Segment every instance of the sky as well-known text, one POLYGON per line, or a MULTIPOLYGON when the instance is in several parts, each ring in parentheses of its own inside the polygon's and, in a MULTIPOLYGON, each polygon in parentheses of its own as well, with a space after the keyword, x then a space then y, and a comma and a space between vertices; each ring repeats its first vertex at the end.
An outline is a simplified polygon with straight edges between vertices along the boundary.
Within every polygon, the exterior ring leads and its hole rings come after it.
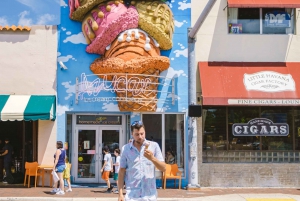
POLYGON ((16 25, 28 26, 35 25, 56 25, 60 24, 60 0, 0 0, 0 26, 9 25, 7 26, 16 25))

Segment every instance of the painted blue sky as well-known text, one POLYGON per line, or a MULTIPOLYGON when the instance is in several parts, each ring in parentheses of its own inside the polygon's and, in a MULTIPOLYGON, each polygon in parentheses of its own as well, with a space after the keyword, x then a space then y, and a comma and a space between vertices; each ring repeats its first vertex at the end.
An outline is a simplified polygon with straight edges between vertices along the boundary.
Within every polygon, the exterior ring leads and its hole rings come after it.
POLYGON ((9 25, 9 26, 14 25, 30 26, 33 25, 58 25, 60 22, 60 0, 0 0, 0 26, 9 25))

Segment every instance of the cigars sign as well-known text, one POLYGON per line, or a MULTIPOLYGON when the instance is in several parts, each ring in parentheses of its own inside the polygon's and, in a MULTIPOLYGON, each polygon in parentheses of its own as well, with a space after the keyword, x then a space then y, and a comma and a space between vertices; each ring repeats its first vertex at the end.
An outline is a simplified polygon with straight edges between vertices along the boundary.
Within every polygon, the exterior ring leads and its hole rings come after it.
POLYGON ((293 78, 290 74, 283 74, 271 71, 263 71, 258 73, 250 74, 244 74, 244 83, 246 90, 250 91, 251 90, 267 92, 274 92, 291 91, 295 91, 295 82, 293 78))
POLYGON ((289 125, 285 123, 274 123, 270 120, 265 118, 256 118, 251 120, 247 123, 237 123, 232 125, 232 134, 235 136, 287 136, 289 133, 289 125))

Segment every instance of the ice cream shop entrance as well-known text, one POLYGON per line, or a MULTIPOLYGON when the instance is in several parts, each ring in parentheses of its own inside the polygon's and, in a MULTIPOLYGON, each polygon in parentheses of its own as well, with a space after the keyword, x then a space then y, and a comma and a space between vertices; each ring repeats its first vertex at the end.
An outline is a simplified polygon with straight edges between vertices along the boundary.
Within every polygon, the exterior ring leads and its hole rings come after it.
MULTIPOLYGON (((104 154, 103 149, 108 146, 112 158, 112 162, 115 163, 116 156, 114 154, 114 150, 117 148, 121 148, 125 142, 125 136, 123 123, 124 115, 76 115, 77 121, 75 128, 75 135, 73 141, 73 151, 71 155, 72 159, 72 173, 74 182, 79 183, 106 183, 101 177, 101 173, 100 171, 104 163, 104 154), (87 124, 93 119, 97 118, 93 125, 87 124), (94 125, 99 124, 101 125, 94 125)), ((111 183, 113 180, 113 176, 112 173, 110 177, 111 183)))

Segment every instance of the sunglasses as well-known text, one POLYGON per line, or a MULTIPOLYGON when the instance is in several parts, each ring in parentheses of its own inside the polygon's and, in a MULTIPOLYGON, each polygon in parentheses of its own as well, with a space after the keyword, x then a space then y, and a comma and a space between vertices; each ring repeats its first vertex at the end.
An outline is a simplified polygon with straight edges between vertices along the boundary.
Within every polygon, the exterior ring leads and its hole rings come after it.
POLYGON ((133 126, 139 125, 142 126, 143 124, 143 122, 141 121, 135 121, 130 125, 133 126))

